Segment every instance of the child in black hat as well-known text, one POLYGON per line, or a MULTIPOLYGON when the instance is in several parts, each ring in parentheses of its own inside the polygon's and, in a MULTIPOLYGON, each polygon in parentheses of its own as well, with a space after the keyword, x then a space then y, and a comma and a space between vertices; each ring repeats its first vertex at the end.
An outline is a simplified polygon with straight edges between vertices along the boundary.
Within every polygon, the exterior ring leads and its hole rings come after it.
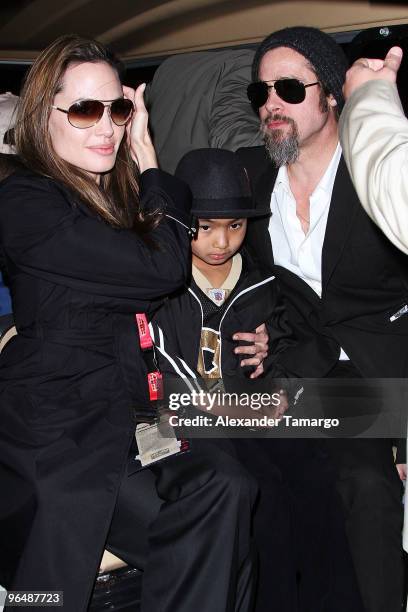
MULTIPOLYGON (((266 323, 269 336, 269 355, 264 364, 265 373, 273 377, 282 375, 278 362, 279 354, 292 339, 274 277, 243 246, 248 220, 267 214, 264 210, 255 210, 246 171, 234 153, 219 149, 199 149, 186 154, 179 163, 175 175, 189 185, 193 198, 192 212, 198 219, 198 232, 192 243, 192 273, 189 286, 169 298, 155 316, 153 323, 154 338, 159 358, 167 358, 166 371, 202 384, 203 377, 210 391, 220 387, 232 392, 268 390, 270 394, 280 390, 280 384, 266 376, 262 381, 247 381, 254 371, 254 366, 241 366, 241 355, 233 352, 237 345, 233 338, 238 331, 255 331, 262 323, 266 323)), ((280 441, 256 437, 236 438, 231 430, 231 442, 240 461, 256 480, 260 489, 260 496, 254 520, 254 537, 259 556, 258 598, 256 610, 264 612, 259 597, 262 593, 283 612, 293 612, 296 589, 296 574, 289 502, 276 466, 275 447, 280 441)), ((269 416, 276 418, 284 412, 286 399, 281 394, 282 404, 267 410, 269 416)), ((232 417, 237 413, 234 405, 228 412, 232 417)), ((204 437, 211 431, 217 435, 214 429, 202 432, 204 437)), ((284 462, 294 463, 293 457, 288 461, 285 454, 284 462)), ((251 416, 251 410, 247 408, 246 416, 251 416)), ((241 430, 240 437, 247 434, 241 430)))
POLYGON ((177 362, 184 374, 191 375, 191 370, 196 370, 204 378, 218 378, 253 374, 254 367, 240 366, 240 355, 233 352, 237 345, 233 338, 238 331, 254 332, 261 324, 266 323, 269 335, 269 355, 266 366, 274 376, 280 376, 281 372, 276 359, 278 353, 290 342, 290 331, 286 322, 283 308, 279 300, 275 277, 263 270, 261 266, 242 245, 245 237, 248 219, 265 215, 267 211, 255 209, 246 172, 234 153, 220 149, 199 149, 188 153, 179 162, 175 175, 189 184, 193 197, 192 212, 198 220, 198 233, 192 241, 192 275, 189 287, 170 298, 157 315, 156 322, 163 332, 162 340, 167 338, 171 347, 177 347, 179 355, 188 368, 177 362))

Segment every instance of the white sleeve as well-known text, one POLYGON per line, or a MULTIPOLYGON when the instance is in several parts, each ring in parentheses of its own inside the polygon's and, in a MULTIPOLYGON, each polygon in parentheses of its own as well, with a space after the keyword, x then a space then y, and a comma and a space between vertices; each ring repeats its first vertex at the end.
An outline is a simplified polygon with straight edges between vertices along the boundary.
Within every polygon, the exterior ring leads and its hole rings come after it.
POLYGON ((347 102, 340 118, 340 137, 345 159, 358 195, 365 210, 394 245, 408 255, 408 121, 403 112, 396 85, 384 80, 377 80, 366 83, 354 91, 347 102))

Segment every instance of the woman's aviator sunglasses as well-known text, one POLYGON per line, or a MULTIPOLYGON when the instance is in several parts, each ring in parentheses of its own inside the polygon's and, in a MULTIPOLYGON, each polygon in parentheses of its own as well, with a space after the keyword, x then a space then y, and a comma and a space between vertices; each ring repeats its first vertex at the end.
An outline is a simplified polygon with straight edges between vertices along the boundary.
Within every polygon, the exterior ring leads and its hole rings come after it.
POLYGON ((319 81, 308 84, 303 83, 297 79, 291 78, 287 78, 269 82, 261 81, 250 83, 247 89, 247 96, 253 106, 258 109, 265 104, 268 99, 269 93, 272 88, 274 88, 277 95, 284 101, 291 104, 298 104, 304 101, 306 96, 306 88, 312 86, 319 84, 319 81))
POLYGON ((53 109, 66 113, 70 124, 76 128, 83 129, 91 127, 98 123, 101 119, 103 115, 105 107, 108 108, 112 120, 117 126, 121 126, 125 125, 131 116, 134 110, 134 106, 130 99, 124 98, 119 98, 111 102, 107 103, 97 100, 93 100, 89 99, 80 101, 73 104, 66 110, 56 106, 52 106, 53 109))

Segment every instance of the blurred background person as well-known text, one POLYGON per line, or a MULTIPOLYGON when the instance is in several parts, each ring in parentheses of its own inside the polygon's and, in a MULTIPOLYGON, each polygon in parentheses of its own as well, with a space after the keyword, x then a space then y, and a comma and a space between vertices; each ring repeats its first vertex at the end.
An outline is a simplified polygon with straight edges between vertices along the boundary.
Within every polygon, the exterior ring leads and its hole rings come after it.
MULTIPOLYGON (((340 121, 340 137, 346 162, 363 207, 394 245, 408 255, 408 121, 405 115, 396 85, 398 71, 402 63, 403 53, 401 47, 392 47, 384 59, 359 58, 347 72, 343 91, 347 100, 340 121)), ((403 537, 404 550, 408 552, 408 506, 405 493, 405 515, 403 537)), ((407 482, 406 463, 405 470, 399 475, 407 482)))
POLYGON ((344 95, 348 99, 340 120, 340 135, 345 159, 363 207, 394 245, 408 254, 408 121, 404 114, 396 83, 398 70, 402 61, 403 53, 401 47, 392 47, 384 60, 365 58, 358 59, 348 71, 344 88, 344 95))
POLYGON ((234 50, 198 52, 173 56, 165 60, 158 68, 151 83, 147 88, 145 98, 149 113, 149 122, 160 167, 168 172, 173 173, 178 163, 186 152, 199 148, 223 148, 233 151, 243 146, 256 146, 261 144, 258 120, 249 103, 246 94, 246 89, 251 79, 251 67, 255 51, 247 49, 234 50))
MULTIPOLYGON (((5 170, 3 173, 3 164, 9 166, 7 158, 16 152, 13 145, 10 142, 12 131, 15 121, 16 108, 19 98, 10 92, 0 93, 0 181, 5 176, 5 170)), ((2 262, 0 257, 0 316, 11 312, 11 302, 9 290, 4 283, 2 262)))

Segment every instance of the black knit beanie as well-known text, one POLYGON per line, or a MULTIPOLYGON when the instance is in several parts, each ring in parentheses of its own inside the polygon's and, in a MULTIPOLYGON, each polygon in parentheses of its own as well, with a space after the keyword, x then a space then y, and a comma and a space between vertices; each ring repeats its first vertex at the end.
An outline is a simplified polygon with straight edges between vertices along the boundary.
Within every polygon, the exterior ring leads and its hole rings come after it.
POLYGON ((252 66, 252 79, 257 82, 260 62, 263 56, 272 49, 279 47, 289 47, 301 54, 310 62, 327 95, 332 94, 336 101, 339 112, 343 109, 344 103, 342 88, 345 78, 345 74, 348 68, 348 61, 342 49, 332 37, 317 28, 299 26, 285 28, 269 35, 260 44, 255 54, 252 66))

